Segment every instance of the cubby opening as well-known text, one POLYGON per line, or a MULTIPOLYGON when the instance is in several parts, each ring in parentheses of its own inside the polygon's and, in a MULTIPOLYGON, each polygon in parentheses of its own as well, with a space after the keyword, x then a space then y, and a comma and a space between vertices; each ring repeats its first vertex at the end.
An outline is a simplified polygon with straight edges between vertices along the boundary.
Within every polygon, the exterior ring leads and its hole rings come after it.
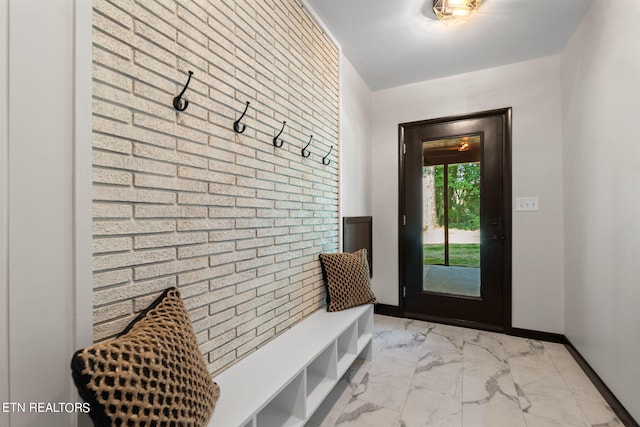
POLYGON ((318 407, 324 398, 336 384, 338 378, 337 371, 337 356, 336 343, 333 342, 309 364, 306 370, 307 376, 307 409, 311 414, 318 407))
POLYGON ((303 426, 306 415, 306 399, 304 385, 304 372, 301 372, 260 411, 257 416, 257 427, 286 427, 303 426))
POLYGON ((348 368, 353 362, 357 355, 357 322, 353 322, 342 334, 340 334, 337 340, 338 375, 344 374, 348 368))

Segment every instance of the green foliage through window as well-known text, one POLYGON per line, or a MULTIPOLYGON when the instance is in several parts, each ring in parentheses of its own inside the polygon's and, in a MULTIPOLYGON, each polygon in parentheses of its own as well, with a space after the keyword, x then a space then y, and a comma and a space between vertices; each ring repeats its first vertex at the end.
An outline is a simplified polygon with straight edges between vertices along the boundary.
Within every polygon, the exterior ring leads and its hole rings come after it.
MULTIPOLYGON (((480 162, 473 163, 449 164, 447 168, 448 172, 449 214, 449 229, 476 230, 480 228, 480 162)), ((438 226, 444 226, 445 219, 444 210, 444 165, 434 166, 435 172, 434 177, 435 185, 436 219, 438 226)))

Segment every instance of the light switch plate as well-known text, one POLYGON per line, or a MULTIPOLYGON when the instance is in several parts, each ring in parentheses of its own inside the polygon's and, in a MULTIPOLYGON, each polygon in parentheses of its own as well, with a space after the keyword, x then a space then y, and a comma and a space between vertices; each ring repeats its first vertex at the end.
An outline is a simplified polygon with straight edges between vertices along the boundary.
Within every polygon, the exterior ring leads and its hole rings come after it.
POLYGON ((539 197, 535 196, 536 197, 516 197, 516 211, 539 211, 539 197))

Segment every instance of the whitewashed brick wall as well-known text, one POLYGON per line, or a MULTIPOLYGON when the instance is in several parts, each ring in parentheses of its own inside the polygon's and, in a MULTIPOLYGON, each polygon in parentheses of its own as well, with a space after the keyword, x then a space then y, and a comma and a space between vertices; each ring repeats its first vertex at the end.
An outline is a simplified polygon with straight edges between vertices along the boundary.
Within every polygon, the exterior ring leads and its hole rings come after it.
POLYGON ((338 51, 296 0, 95 0, 93 44, 94 308, 94 339, 98 341, 114 336, 167 287, 176 286, 181 290, 211 372, 218 372, 318 309, 325 300, 318 253, 338 250, 338 51), (176 112, 171 101, 184 87, 188 70, 195 72, 184 98, 191 102, 185 112, 176 112), (233 122, 240 116, 247 100, 251 103, 243 122, 248 126, 242 135, 233 132, 233 122), (287 120, 283 148, 274 148, 271 140, 287 120), (311 157, 302 158, 301 149, 312 136, 311 157), (333 144, 329 165, 322 164, 322 158, 333 144))

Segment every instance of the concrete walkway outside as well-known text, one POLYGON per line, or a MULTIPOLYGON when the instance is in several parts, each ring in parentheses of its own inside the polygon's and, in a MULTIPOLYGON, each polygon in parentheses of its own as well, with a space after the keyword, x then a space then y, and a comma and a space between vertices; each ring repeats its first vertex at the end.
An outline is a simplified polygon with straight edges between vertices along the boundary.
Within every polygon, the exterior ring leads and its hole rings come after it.
POLYGON ((433 292, 474 297, 480 297, 481 278, 479 268, 454 266, 424 265, 423 274, 423 290, 433 292))
MULTIPOLYGON (((465 230, 449 229, 449 243, 459 243, 463 244, 480 243, 480 230, 465 230)), ((423 233, 423 244, 440 244, 444 243, 444 228, 436 228, 423 233)))

